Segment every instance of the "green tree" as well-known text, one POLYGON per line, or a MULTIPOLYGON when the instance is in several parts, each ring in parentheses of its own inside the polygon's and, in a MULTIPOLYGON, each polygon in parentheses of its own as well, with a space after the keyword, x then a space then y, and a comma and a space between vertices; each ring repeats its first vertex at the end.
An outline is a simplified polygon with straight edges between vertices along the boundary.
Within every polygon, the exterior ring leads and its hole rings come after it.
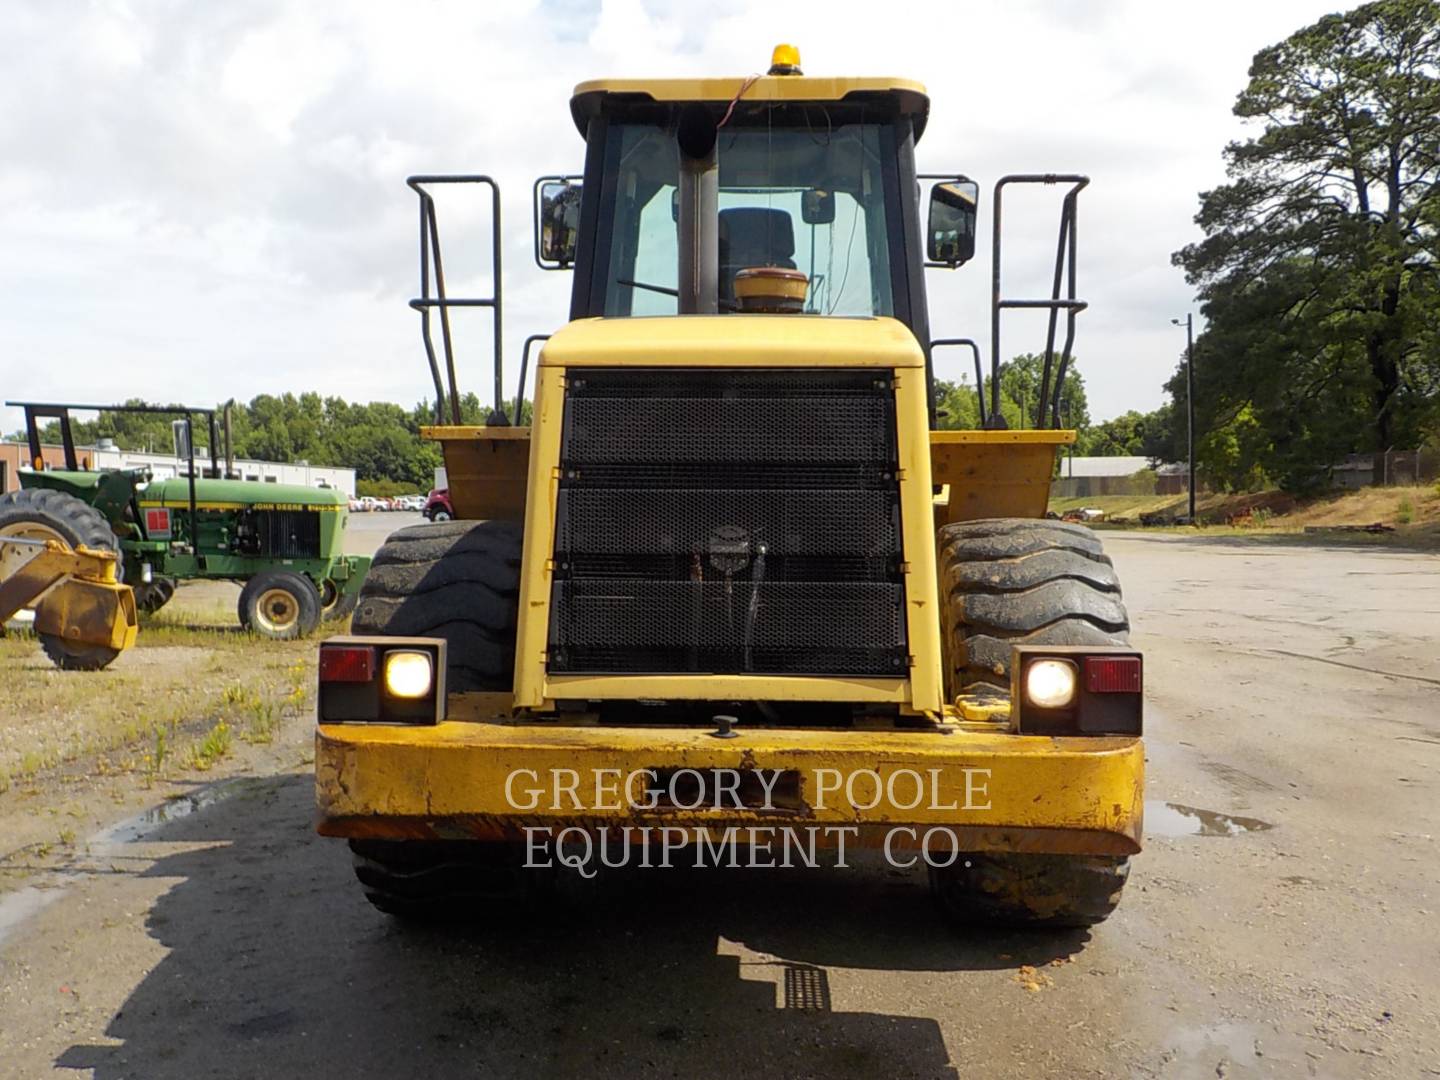
POLYGON ((1100 458, 1124 458, 1128 456, 1144 456, 1162 461, 1174 461, 1171 450, 1171 416, 1175 414, 1173 406, 1163 405, 1154 412, 1140 412, 1134 409, 1101 423, 1094 423, 1076 448, 1077 454, 1091 455, 1100 458))
MULTIPOLYGON (((1045 359, 1043 354, 1022 354, 1001 365, 1000 374, 1002 413, 1011 428, 1033 428, 1050 425, 1042 405, 1045 359)), ((1072 356, 1060 394, 1060 426, 1083 431, 1091 425, 1083 377, 1079 372, 1076 359, 1072 356)), ((1059 359, 1057 355, 1052 361, 1048 395, 1053 399, 1059 359)))
POLYGON ((980 428, 979 409, 975 386, 963 380, 956 382, 937 380, 935 386, 935 395, 938 414, 938 428, 949 430, 974 430, 980 428))
MULTIPOLYGON (((1435 419, 1440 370, 1437 224, 1440 217, 1440 4, 1432 0, 1380 0, 1323 19, 1257 54, 1234 112, 1263 126, 1259 134, 1225 149, 1230 182, 1203 194, 1197 220, 1206 236, 1173 256, 1199 292, 1210 326, 1196 343, 1196 405, 1202 433, 1243 421, 1266 435, 1239 440, 1239 453, 1259 455, 1253 461, 1233 463, 1243 473, 1262 466, 1291 488, 1314 483, 1337 456, 1351 450, 1375 450, 1416 442, 1435 419)), ((1183 408, 1183 371, 1170 384, 1178 408, 1183 408)))

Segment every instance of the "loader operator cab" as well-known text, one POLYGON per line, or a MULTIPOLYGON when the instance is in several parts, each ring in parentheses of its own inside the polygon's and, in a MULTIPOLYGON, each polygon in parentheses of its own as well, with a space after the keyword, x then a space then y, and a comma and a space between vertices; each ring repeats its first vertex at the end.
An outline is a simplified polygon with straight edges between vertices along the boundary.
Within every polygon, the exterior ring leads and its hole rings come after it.
MULTIPOLYGON (((927 341, 914 146, 929 108, 924 94, 892 79, 834 100, 746 100, 744 91, 732 100, 683 100, 697 88, 677 79, 673 102, 627 91, 623 84, 585 84, 578 88, 571 109, 588 145, 578 228, 568 233, 575 249, 550 254, 576 270, 571 318, 749 311, 742 282, 746 271, 797 270, 805 276, 775 275, 804 287, 796 309, 810 315, 894 316, 927 341)), ((550 202, 575 202, 573 186, 557 182, 542 194, 550 202)))

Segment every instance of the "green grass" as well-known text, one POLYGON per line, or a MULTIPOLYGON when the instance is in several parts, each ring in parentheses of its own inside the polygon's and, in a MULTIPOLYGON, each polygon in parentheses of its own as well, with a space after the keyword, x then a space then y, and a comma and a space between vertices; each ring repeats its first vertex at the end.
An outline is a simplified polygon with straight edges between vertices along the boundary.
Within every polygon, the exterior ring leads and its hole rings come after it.
POLYGON ((189 763, 192 768, 201 771, 207 771, 230 752, 232 744, 232 732, 229 724, 222 720, 216 724, 202 739, 192 746, 189 763))
POLYGON ((271 743, 280 722, 280 713, 274 701, 257 699, 248 705, 248 721, 246 729, 242 736, 245 741, 253 745, 271 743))

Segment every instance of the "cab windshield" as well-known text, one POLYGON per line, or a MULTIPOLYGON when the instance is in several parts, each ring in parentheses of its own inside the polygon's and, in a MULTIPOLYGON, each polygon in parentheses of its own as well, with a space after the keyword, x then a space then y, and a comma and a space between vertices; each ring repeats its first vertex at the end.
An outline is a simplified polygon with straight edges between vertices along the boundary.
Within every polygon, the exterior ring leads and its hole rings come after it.
MULTIPOLYGON (((803 127, 733 126, 720 128, 715 149, 718 167, 719 306, 722 313, 735 310, 733 283, 737 272, 748 267, 776 266, 802 270, 809 279, 803 311, 811 314, 861 316, 894 314, 882 165, 881 124, 858 122, 832 126, 821 109, 803 127)), ((610 161, 618 160, 613 225, 604 292, 604 313, 608 316, 674 315, 678 309, 678 210, 679 152, 673 130, 650 124, 626 123, 610 127, 610 161)))

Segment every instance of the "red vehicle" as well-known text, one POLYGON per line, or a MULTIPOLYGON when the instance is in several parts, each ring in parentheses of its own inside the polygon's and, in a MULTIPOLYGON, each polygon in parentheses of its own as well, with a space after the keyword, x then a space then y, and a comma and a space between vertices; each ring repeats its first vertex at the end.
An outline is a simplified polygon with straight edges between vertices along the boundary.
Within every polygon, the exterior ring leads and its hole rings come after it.
POLYGON ((422 511, 423 516, 432 521, 447 521, 454 518, 454 510, 449 495, 448 488, 442 489, 433 489, 429 494, 422 511))

